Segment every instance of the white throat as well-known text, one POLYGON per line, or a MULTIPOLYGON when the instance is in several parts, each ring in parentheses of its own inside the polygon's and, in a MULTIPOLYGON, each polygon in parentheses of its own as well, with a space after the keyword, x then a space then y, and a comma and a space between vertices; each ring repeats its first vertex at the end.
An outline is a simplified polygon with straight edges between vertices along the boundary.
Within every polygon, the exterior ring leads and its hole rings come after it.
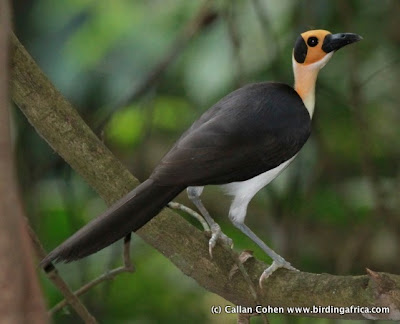
POLYGON ((294 87, 297 92, 302 99, 305 106, 310 114, 310 118, 314 117, 313 116, 315 105, 315 87, 318 74, 321 68, 323 68, 332 56, 334 52, 332 52, 325 55, 324 58, 314 63, 306 65, 300 64, 292 57, 294 75, 295 83, 294 87))

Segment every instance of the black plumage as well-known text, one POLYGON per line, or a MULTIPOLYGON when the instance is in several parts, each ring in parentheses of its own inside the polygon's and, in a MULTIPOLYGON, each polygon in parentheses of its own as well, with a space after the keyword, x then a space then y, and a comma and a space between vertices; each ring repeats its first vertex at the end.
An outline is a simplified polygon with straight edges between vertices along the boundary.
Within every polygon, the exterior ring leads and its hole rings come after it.
POLYGON ((222 99, 202 115, 180 138, 155 169, 150 178, 163 185, 201 186, 211 184, 222 184, 246 180, 278 166, 292 157, 297 153, 308 139, 311 128, 311 122, 309 114, 297 92, 290 86, 279 83, 257 83, 248 85, 233 92, 222 99))
POLYGON ((79 259, 100 250, 143 226, 161 210, 170 201, 188 186, 201 186, 209 184, 223 184, 250 179, 276 167, 293 157, 301 148, 309 137, 311 120, 309 114, 300 97, 292 87, 279 83, 255 83, 236 90, 222 99, 202 115, 180 138, 173 147, 164 157, 149 178, 104 213, 85 226, 54 250, 41 262, 43 266, 52 261, 62 261, 67 262, 79 259))

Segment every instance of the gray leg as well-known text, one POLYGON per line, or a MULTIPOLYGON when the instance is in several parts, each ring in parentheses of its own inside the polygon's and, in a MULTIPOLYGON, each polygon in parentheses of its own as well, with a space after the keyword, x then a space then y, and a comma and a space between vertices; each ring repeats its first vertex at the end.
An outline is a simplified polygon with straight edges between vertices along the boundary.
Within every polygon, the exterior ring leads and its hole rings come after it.
POLYGON ((229 217, 234 226, 236 227, 247 236, 261 248, 266 254, 272 258, 273 262, 267 269, 265 269, 259 280, 260 287, 262 287, 262 281, 267 278, 276 270, 280 268, 285 268, 290 270, 299 271, 283 258, 279 255, 268 246, 249 228, 244 224, 244 219, 246 215, 247 207, 247 203, 241 201, 240 204, 235 204, 235 200, 232 205, 230 210, 229 217))
POLYGON ((212 251, 216 244, 218 238, 221 238, 226 245, 232 246, 232 240, 223 233, 222 232, 220 227, 213 219, 210 215, 207 210, 204 206, 200 198, 200 196, 204 188, 205 187, 187 187, 187 193, 189 198, 194 204, 200 212, 210 227, 211 233, 212 233, 211 237, 209 241, 209 253, 212 258, 212 251))

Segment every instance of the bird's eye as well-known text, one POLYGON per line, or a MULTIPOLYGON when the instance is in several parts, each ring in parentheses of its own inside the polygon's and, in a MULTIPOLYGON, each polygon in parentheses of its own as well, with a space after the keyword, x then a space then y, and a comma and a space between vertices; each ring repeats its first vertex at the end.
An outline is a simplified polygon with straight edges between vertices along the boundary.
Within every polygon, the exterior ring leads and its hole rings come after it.
POLYGON ((315 47, 318 43, 318 39, 315 37, 312 37, 308 38, 307 44, 311 47, 315 47))

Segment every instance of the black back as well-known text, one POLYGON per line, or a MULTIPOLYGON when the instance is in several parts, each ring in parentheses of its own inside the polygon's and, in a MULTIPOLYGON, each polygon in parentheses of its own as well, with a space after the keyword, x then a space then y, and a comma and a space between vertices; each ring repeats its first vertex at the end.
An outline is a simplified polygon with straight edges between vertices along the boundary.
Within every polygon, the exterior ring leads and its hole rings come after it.
POLYGON ((202 115, 180 138, 169 152, 163 158, 150 177, 161 185, 172 185, 199 186, 211 184, 222 184, 246 180, 278 166, 292 157, 299 151, 309 137, 311 123, 309 114, 297 92, 290 86, 279 83, 257 83, 245 86, 231 93, 222 99, 202 115))

